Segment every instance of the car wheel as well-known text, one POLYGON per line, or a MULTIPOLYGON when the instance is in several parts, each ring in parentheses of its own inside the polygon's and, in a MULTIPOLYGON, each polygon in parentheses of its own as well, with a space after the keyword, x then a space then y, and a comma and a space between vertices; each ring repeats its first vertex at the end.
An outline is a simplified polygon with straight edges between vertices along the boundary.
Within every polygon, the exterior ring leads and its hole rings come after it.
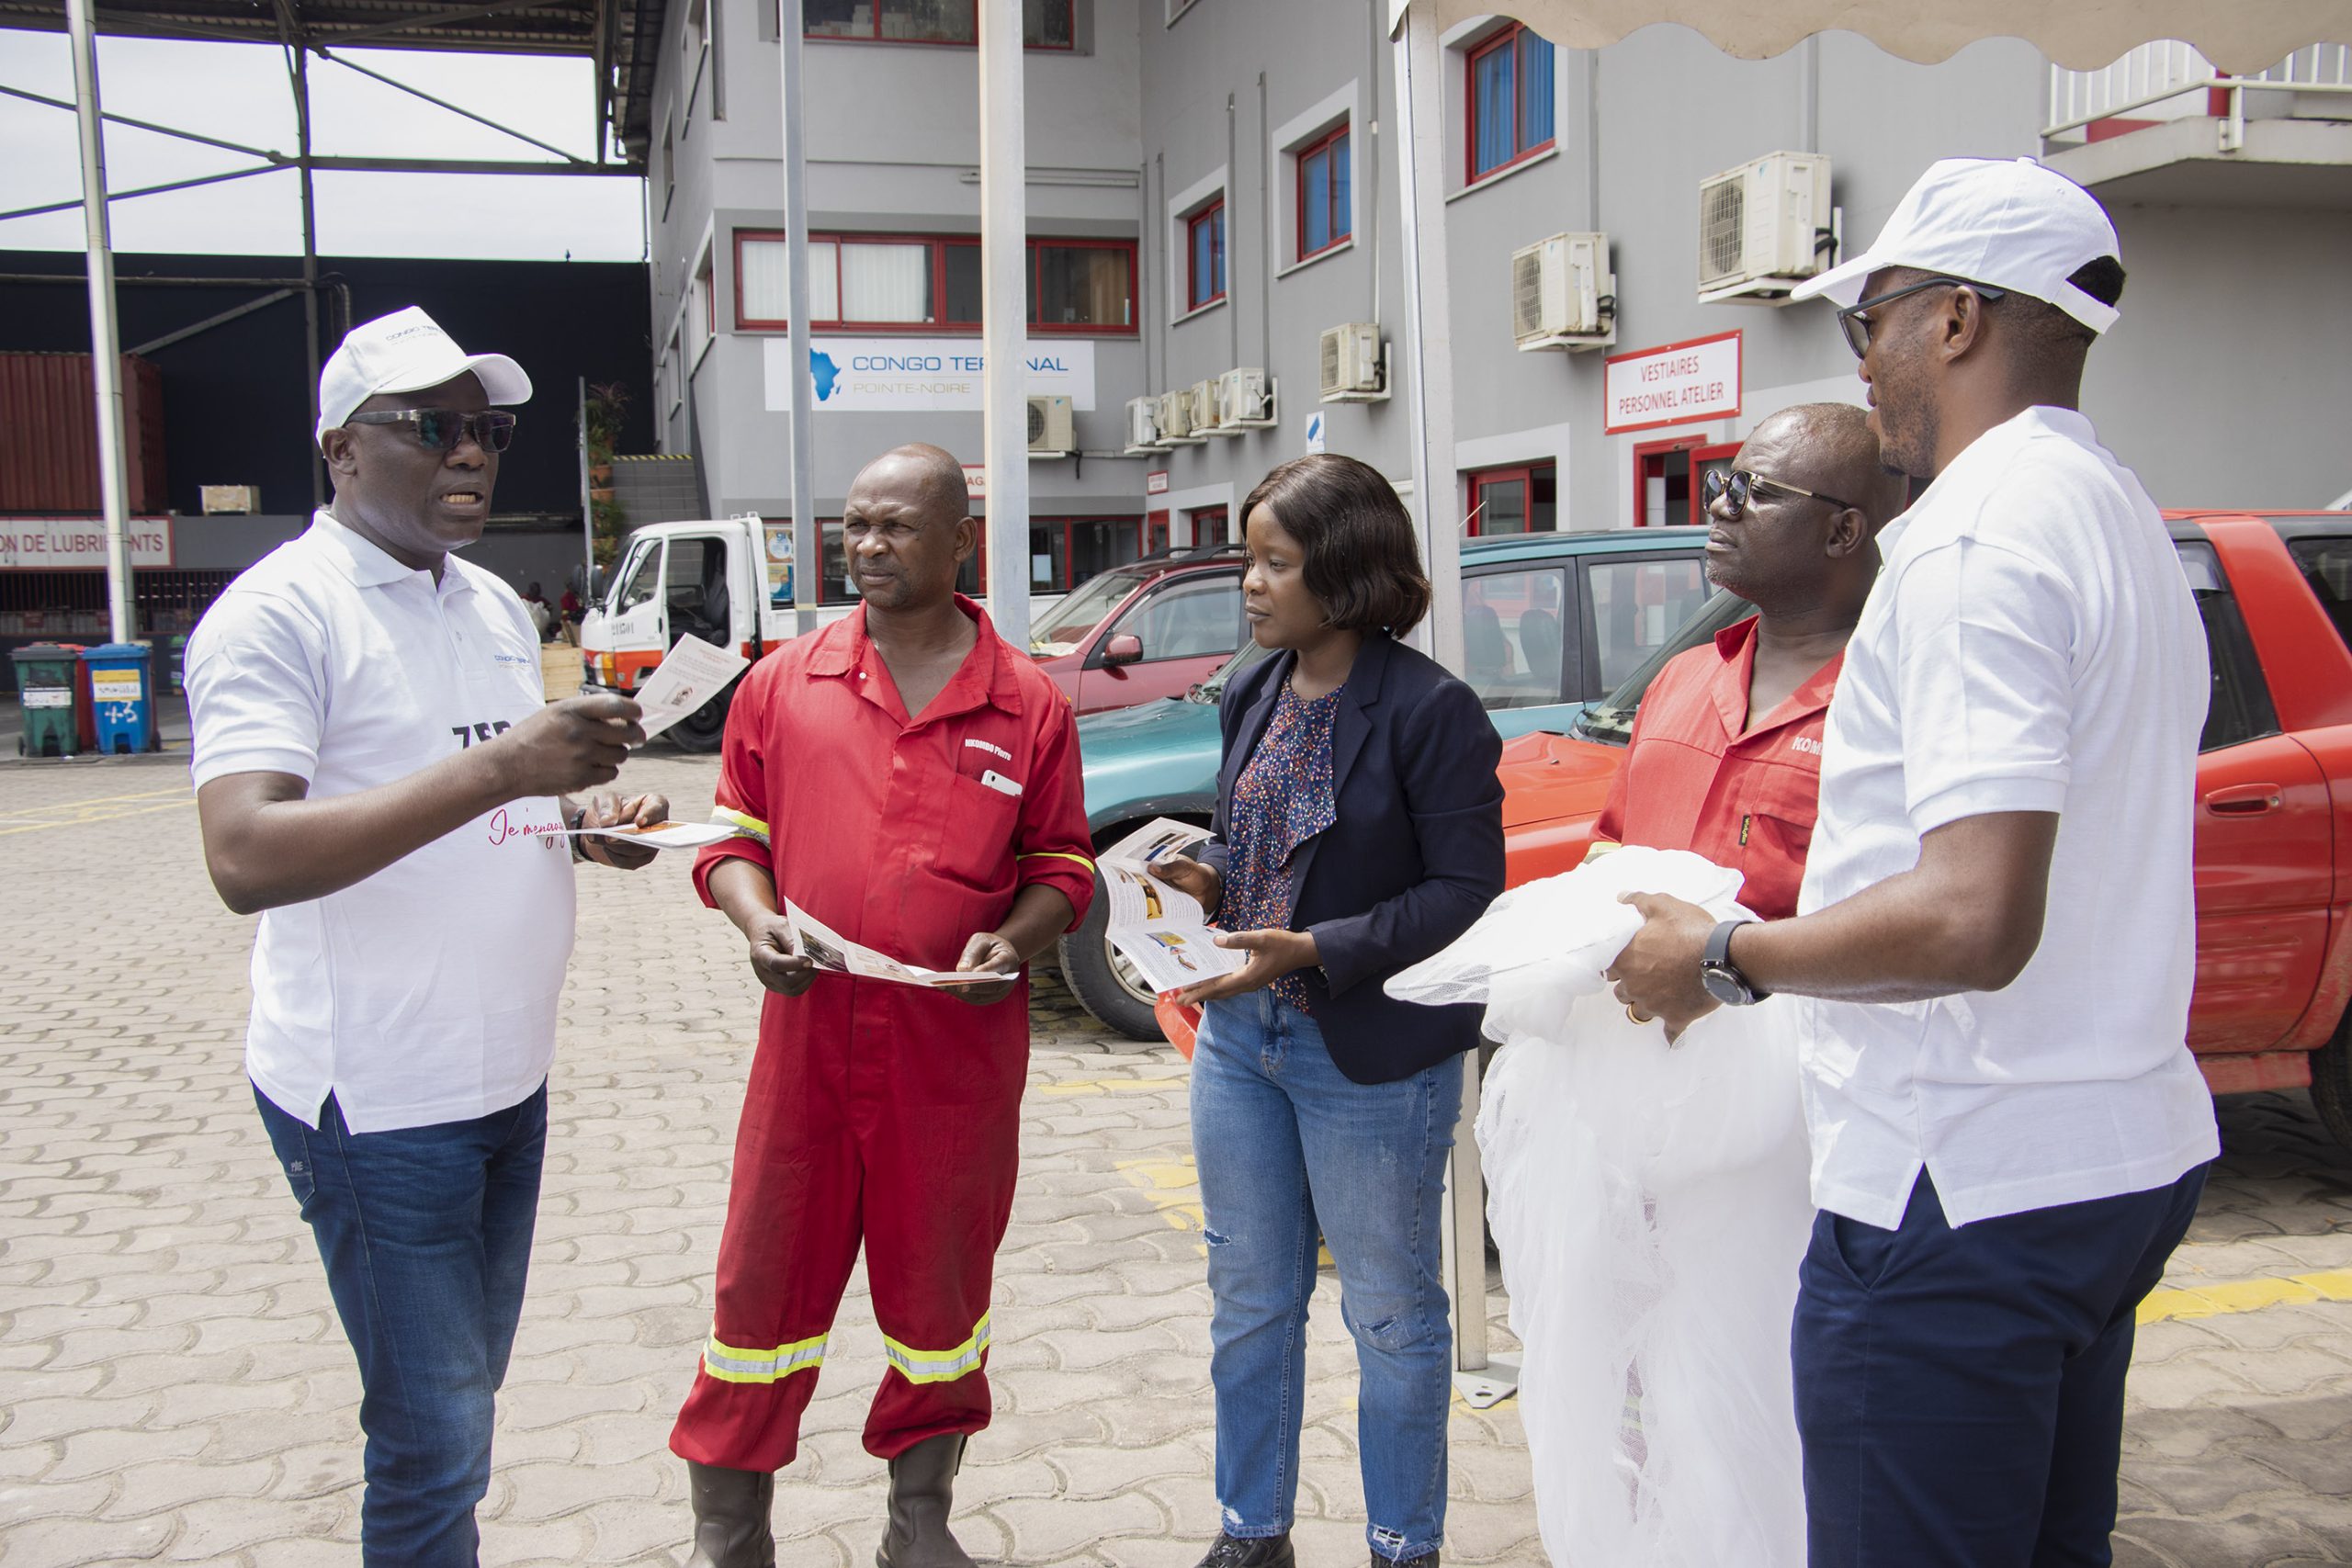
POLYGON ((2325 1130, 2340 1146, 2352 1151, 2352 1011, 2347 1011, 2331 1040, 2312 1055, 2311 1096, 2325 1130))
POLYGON ((1107 1027, 1136 1041, 1160 1042, 1166 1039, 1153 1012, 1154 992, 1128 961, 1115 953, 1106 937, 1109 906, 1098 876, 1096 896, 1080 927, 1059 939, 1058 954, 1062 976, 1086 1010, 1107 1027))
POLYGON ((734 689, 730 688, 680 720, 664 733, 682 750, 693 753, 707 753, 718 750, 723 739, 726 720, 734 689))

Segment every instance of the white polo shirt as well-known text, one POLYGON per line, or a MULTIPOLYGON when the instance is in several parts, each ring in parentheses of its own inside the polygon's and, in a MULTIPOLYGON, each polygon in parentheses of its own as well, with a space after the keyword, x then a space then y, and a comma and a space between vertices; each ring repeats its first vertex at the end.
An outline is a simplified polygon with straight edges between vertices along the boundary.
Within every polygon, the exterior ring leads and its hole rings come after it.
POLYGON ((2018 811, 2059 813, 2042 938, 2025 971, 2007 988, 1896 1006, 1798 998, 1815 1204, 1875 1227, 1894 1228, 1923 1165, 1952 1224, 2164 1186, 2219 1152, 2211 1099, 2185 1039, 2195 964, 2192 863, 2196 758, 2211 680, 2201 621, 2159 512, 2077 412, 2038 406, 1985 434, 1965 450, 1881 539, 1886 561, 1852 637, 1826 723, 1818 818, 1798 908, 1810 914, 1917 865, 1922 835, 1968 815, 2018 811))
MULTIPOLYGON (((256 1086, 279 1108, 314 1126, 332 1090, 355 1134, 478 1118, 522 1101, 544 1081, 552 1058, 559 997, 574 935, 574 875, 556 800, 534 798, 510 802, 339 893, 264 912, 254 953, 246 1066, 256 1086)), ((537 637, 517 595, 493 576, 451 555, 440 579, 409 569, 321 510, 310 530, 247 570, 217 601, 190 637, 186 658, 197 787, 227 774, 267 771, 303 777, 314 800, 389 784, 492 736, 544 706, 537 637)))

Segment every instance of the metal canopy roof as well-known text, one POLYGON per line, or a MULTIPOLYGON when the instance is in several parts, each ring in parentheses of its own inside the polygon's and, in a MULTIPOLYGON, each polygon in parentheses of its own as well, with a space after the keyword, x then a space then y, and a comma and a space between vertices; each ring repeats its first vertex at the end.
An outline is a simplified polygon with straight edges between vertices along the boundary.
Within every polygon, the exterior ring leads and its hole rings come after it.
MULTIPOLYGON (((314 51, 346 46, 581 57, 596 62, 597 120, 609 128, 632 169, 643 169, 648 148, 653 72, 667 0, 509 0, 452 5, 435 0, 107 0, 96 12, 100 34, 289 45, 314 51)), ((65 32, 65 10, 53 0, 0 0, 0 28, 65 32)))

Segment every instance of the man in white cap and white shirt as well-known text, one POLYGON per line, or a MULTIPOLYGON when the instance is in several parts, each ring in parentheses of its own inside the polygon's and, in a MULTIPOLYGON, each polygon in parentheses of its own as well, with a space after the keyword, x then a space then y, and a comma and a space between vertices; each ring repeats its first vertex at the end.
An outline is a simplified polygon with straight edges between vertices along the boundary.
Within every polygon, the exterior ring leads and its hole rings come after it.
POLYGON ((355 328, 322 369, 317 436, 336 491, 308 531, 246 570, 205 615, 187 649, 195 781, 208 868, 225 903, 240 913, 260 911, 245 1059, 263 1121, 323 1259, 333 1299, 360 1365, 366 1443, 362 1555, 370 1568, 440 1568, 477 1562, 475 1507, 488 1485, 492 1410, 519 1317, 540 1178, 557 1005, 573 939, 575 852, 614 867, 642 865, 652 851, 558 830, 663 818, 662 796, 565 798, 614 778, 639 729, 637 704, 610 694, 545 703, 536 632, 519 599, 495 576, 449 553, 480 538, 515 416, 492 409, 529 399, 528 377, 503 355, 469 355, 413 307, 355 328))
POLYGON ((1826 731, 1818 822, 1794 919, 1733 924, 1671 899, 1635 897, 1646 922, 1616 966, 1620 999, 1677 1030, 1706 1010, 1785 991, 1794 997, 1818 1218, 1804 1267, 1792 1342, 1813 1565, 1989 1568, 2108 1563, 2133 1314, 2186 1230, 2219 1144, 2209 1094, 2184 1041, 2195 959, 2191 867, 2195 763, 2210 680, 2201 623, 2157 508, 2076 411, 2086 353, 2115 318, 2123 279, 2113 227, 2087 192, 2030 161, 1946 160, 1927 171, 1867 252, 1797 290, 1831 297, 1869 390, 1885 462, 1931 484, 1881 539, 1886 561, 1849 645, 1826 731))

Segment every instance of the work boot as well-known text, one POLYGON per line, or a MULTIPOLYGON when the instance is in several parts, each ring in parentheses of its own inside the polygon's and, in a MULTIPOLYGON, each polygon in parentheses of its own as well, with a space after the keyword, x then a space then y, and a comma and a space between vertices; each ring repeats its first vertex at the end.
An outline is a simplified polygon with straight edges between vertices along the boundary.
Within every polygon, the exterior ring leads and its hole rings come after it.
POLYGON ((1288 1532, 1271 1537, 1242 1539, 1222 1533, 1195 1568, 1295 1568, 1295 1557, 1288 1532))
POLYGON ((772 1472, 737 1470, 687 1461, 694 1521, 692 1550, 684 1568, 775 1568, 776 1553, 770 1523, 775 1478, 772 1472))
POLYGON ((949 1432, 922 1440, 888 1461, 890 1486, 886 1533, 876 1557, 876 1568, 978 1568, 978 1564, 958 1544, 949 1529, 953 1480, 959 1468, 967 1440, 965 1434, 949 1432))
POLYGON ((1384 1557, 1375 1551, 1371 1553, 1370 1568, 1439 1568, 1440 1562, 1439 1553, 1432 1551, 1409 1560, 1396 1560, 1384 1557))

